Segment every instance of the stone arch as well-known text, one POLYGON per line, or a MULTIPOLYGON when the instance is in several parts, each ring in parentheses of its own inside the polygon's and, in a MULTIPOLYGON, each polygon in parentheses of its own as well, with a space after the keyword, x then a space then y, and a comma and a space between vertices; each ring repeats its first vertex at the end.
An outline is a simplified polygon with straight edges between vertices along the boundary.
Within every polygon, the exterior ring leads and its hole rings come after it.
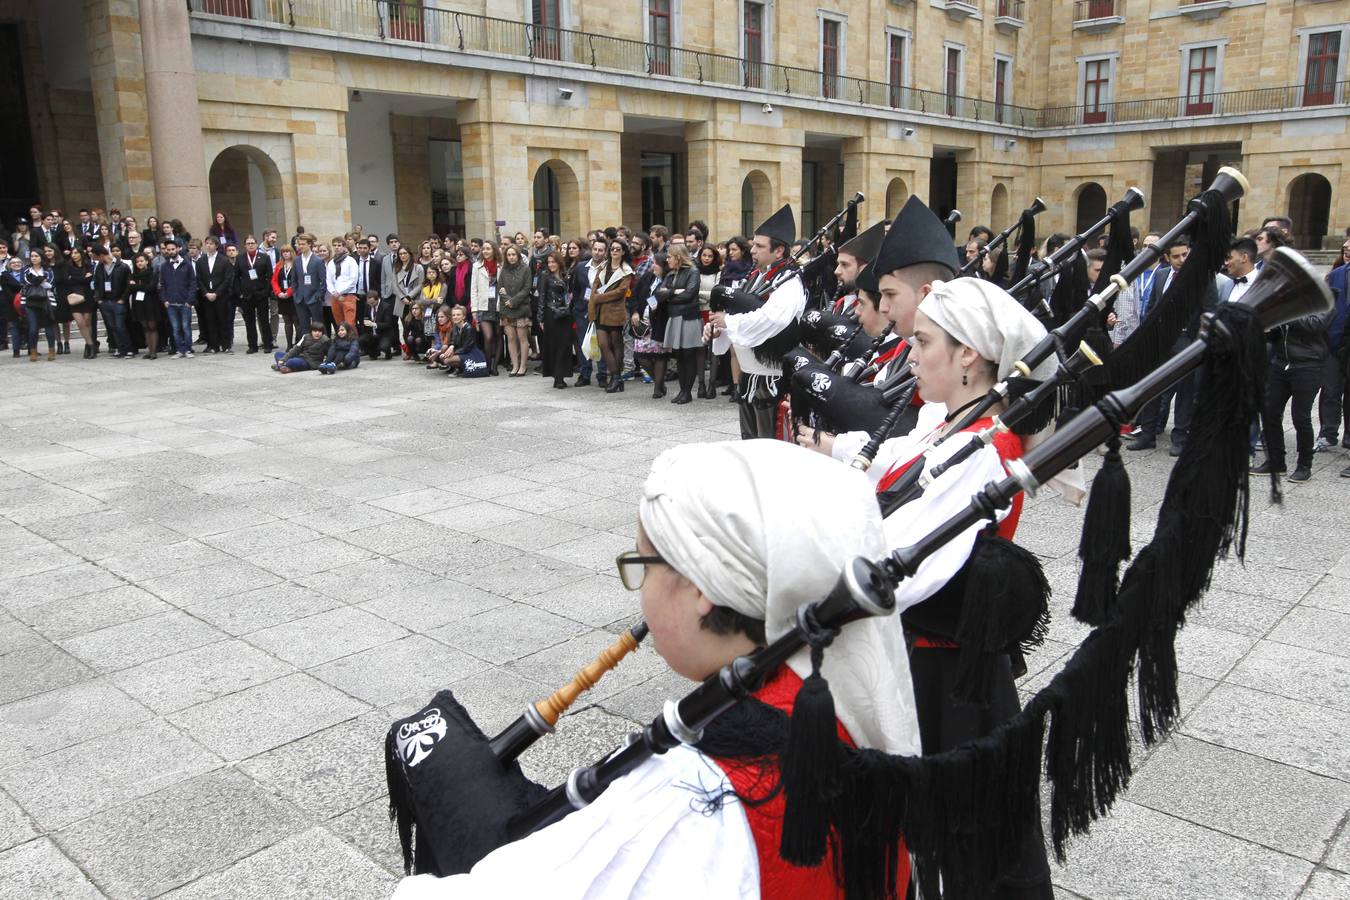
POLYGON ((282 235, 286 234, 286 205, 285 189, 280 169, 271 156, 256 146, 245 144, 233 144, 218 151, 209 167, 209 183, 212 217, 217 210, 225 212, 237 232, 241 243, 246 233, 252 233, 261 241, 262 231, 272 227, 282 235))
POLYGON ((583 228, 580 206, 580 192, 578 179, 572 167, 556 157, 547 160, 540 165, 534 174, 531 200, 533 214, 532 223, 534 228, 545 228, 549 233, 566 236, 579 234, 583 228))
POLYGON ((903 178, 895 177, 890 180, 886 190, 884 216, 886 218, 892 218, 900 211, 910 194, 909 188, 903 178))
POLYGON ((1105 216, 1107 205, 1107 196, 1103 187, 1095 182, 1086 182, 1076 190, 1076 221, 1074 232, 1081 233, 1105 216))
POLYGON ((1002 183, 997 183, 994 188, 991 197, 991 220, 988 226, 996 231, 1007 226, 1009 222, 1009 199, 1007 187, 1002 183))
POLYGON ((1317 173, 1305 173, 1295 178, 1289 183, 1287 201, 1288 216, 1292 221, 1292 239, 1295 246, 1310 249, 1321 249, 1323 241, 1329 230, 1332 188, 1327 178, 1317 173))
POLYGON ((767 175, 761 169, 753 169, 743 179, 741 191, 741 231, 748 238, 756 227, 774 212, 772 206, 772 185, 767 175))

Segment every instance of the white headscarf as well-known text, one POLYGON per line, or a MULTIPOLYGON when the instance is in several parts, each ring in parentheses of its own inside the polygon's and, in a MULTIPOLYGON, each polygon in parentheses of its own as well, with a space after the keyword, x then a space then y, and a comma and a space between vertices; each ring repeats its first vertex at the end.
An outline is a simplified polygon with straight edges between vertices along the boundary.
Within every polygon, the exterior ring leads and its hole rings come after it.
MULTIPOLYGON (((792 629, 799 605, 826 597, 849 561, 859 555, 876 560, 887 552, 875 490, 861 472, 799 447, 775 439, 682 445, 662 453, 654 462, 644 488, 638 516, 656 551, 714 603, 764 621, 770 642, 792 629)), ((898 619, 869 618, 847 624, 825 652, 822 673, 829 682, 839 718, 857 745, 902 754, 918 754, 920 747, 910 674, 898 619)), ((811 673, 808 649, 791 657, 788 665, 803 679, 811 673)))
MULTIPOLYGON (((1013 363, 1023 358, 1047 333, 1045 327, 1010 294, 990 282, 968 277, 945 282, 934 282, 931 291, 920 303, 918 309, 957 341, 975 350, 984 358, 998 364, 998 378, 1003 381, 1013 370, 1013 363)), ((1087 492, 1081 468, 1071 468, 1063 471, 1048 482, 1069 503, 1077 507, 1087 492)), ((1031 378, 1043 381, 1054 373, 1058 364, 1053 354, 1033 370, 1031 378)), ((1025 448, 1029 450, 1053 432, 1052 425, 1025 440, 1025 448)))
MULTIPOLYGON (((975 350, 984 358, 997 364, 999 380, 1005 379, 1013 370, 1013 363, 1019 360, 1047 334, 1045 327, 1010 294, 988 281, 967 277, 945 282, 935 281, 929 294, 920 302, 918 309, 957 341, 975 350)), ((1054 373, 1057 364, 1053 355, 1033 371, 1032 377, 1040 381, 1054 373)))

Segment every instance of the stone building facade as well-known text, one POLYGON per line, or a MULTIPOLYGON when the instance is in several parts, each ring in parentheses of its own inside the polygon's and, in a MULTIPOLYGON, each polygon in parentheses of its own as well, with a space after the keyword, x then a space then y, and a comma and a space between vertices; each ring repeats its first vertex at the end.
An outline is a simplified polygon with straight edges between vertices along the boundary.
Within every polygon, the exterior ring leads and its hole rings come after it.
POLYGON ((23 77, 15 96, 30 124, 33 192, 47 205, 109 207, 178 217, 199 233, 214 208, 227 212, 242 232, 272 227, 338 234, 357 221, 372 232, 487 234, 545 227, 570 237, 596 225, 708 222, 717 236, 736 233, 783 202, 792 203, 805 232, 824 222, 855 190, 866 194, 865 219, 891 213, 913 192, 941 211, 959 207, 967 224, 1005 225, 1037 194, 1049 204, 1042 230, 1076 230, 1134 185, 1150 198, 1140 221, 1164 228, 1222 164, 1238 165, 1253 185, 1239 209, 1240 228, 1271 214, 1290 215, 1300 246, 1331 244, 1350 226, 1350 74, 1350 5, 1340 0, 831 0, 818 5, 780 0, 464 0, 48 0, 42 5, 0 0, 0 36, 19 48, 23 77))

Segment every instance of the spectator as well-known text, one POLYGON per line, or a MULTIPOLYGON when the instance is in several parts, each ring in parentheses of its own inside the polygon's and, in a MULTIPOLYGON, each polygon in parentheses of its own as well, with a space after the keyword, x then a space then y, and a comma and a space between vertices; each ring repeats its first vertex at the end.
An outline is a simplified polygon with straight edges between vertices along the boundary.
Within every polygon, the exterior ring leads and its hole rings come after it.
POLYGON ((56 237, 55 246, 62 257, 69 257, 73 249, 83 249, 84 245, 82 237, 73 222, 63 219, 60 224, 60 228, 56 237))
POLYGON ((9 248, 12 254, 20 259, 21 263, 27 259, 32 246, 30 228, 28 220, 20 217, 16 223, 14 232, 10 235, 9 248))
MULTIPOLYGON (((589 325, 589 300, 592 293, 591 281, 595 268, 604 264, 607 248, 606 241, 597 238, 589 243, 589 256, 582 257, 579 243, 578 258, 569 274, 569 285, 576 337, 575 354, 578 360, 578 376, 573 386, 586 386, 590 384, 593 364, 584 351, 582 344, 589 325)), ((602 382, 606 371, 601 371, 600 378, 602 382)))
POLYGON ((358 267, 354 258, 349 254, 345 237, 335 237, 331 243, 332 250, 330 259, 326 262, 326 284, 334 325, 345 321, 354 327, 356 319, 358 267))
POLYGON ((1292 398, 1292 416, 1296 437, 1297 462, 1288 480, 1299 482, 1310 480, 1315 444, 1311 418, 1312 406, 1321 382, 1321 377, 1327 354, 1327 328, 1329 314, 1303 317, 1273 330, 1268 336, 1271 350, 1265 404, 1262 413, 1262 428, 1267 460, 1251 470, 1256 474, 1285 473, 1286 463, 1283 419, 1285 410, 1292 398))
POLYGON ((603 265, 596 268, 592 275, 588 317, 595 324, 602 357, 610 377, 606 393, 622 392, 623 332, 627 319, 627 312, 624 302, 634 283, 634 275, 629 258, 630 251, 627 243, 617 238, 607 241, 608 256, 603 265))
MULTIPOLYGON (((532 280, 529 265, 522 257, 522 250, 514 244, 505 249, 502 263, 497 276, 502 324, 507 340, 508 358, 512 368, 510 377, 526 376, 528 362, 532 280)), ((524 235, 518 233, 518 239, 524 241, 524 235)))
POLYGON ((305 335, 297 346, 291 348, 287 351, 275 351, 273 369, 283 374, 315 370, 325 360, 331 341, 326 337, 322 320, 316 317, 310 321, 305 335))
POLYGON ((323 310, 327 276, 323 259, 314 252, 315 239, 312 234, 302 233, 293 238, 296 255, 296 277, 293 297, 300 336, 307 335, 311 321, 323 322, 323 310))
POLYGON ((272 294, 272 264, 267 254, 261 252, 253 235, 248 235, 244 242, 244 252, 237 260, 237 280, 239 287, 240 306, 246 330, 249 355, 258 352, 260 343, 263 351, 270 352, 275 350, 273 333, 269 318, 269 311, 272 294))
POLYGON ((130 274, 128 290, 130 319, 139 323, 144 332, 147 351, 146 359, 153 360, 157 358, 159 343, 158 325, 160 312, 162 307, 159 301, 158 278, 145 255, 132 256, 132 270, 130 274))
POLYGON ((481 334, 481 346, 484 352, 489 374, 493 376, 498 374, 498 361, 501 349, 497 341, 497 330, 499 322, 498 273, 498 261, 496 247, 489 242, 482 242, 479 259, 473 266, 471 283, 471 308, 481 334))
POLYGON ((436 331, 433 337, 433 344, 425 353, 424 357, 427 369, 442 369, 446 368, 443 357, 451 352, 451 342, 452 323, 449 305, 442 305, 436 312, 435 320, 436 331))
POLYGON ((159 247, 162 234, 159 219, 153 215, 149 215, 146 219, 146 224, 141 233, 142 243, 148 247, 159 247))
POLYGON ((357 300, 356 323, 358 334, 364 334, 368 332, 373 335, 376 330, 376 320, 381 297, 381 288, 382 264, 372 255, 369 243, 362 240, 354 243, 355 262, 357 271, 355 294, 357 300))
MULTIPOLYGON (((697 257, 697 266, 699 274, 699 308, 702 321, 706 324, 710 311, 711 290, 720 282, 722 274, 722 257, 717 247, 710 243, 706 243, 706 231, 704 231, 704 243, 697 257)), ((698 395, 699 399, 716 399, 721 365, 721 358, 709 348, 704 348, 708 364, 708 382, 705 390, 700 367, 700 387, 698 395)), ((703 224, 696 221, 691 224, 691 228, 703 224)))
POLYGON ((360 363, 360 349, 359 336, 355 326, 345 321, 336 324, 334 337, 329 346, 323 362, 318 365, 318 369, 321 374, 333 374, 340 369, 355 369, 360 363))
MULTIPOLYGON (((1350 404, 1346 403, 1347 384, 1350 367, 1350 342, 1346 336, 1347 322, 1350 318, 1350 250, 1350 238, 1341 247, 1338 261, 1326 279, 1333 296, 1334 303, 1328 325, 1328 356, 1323 368, 1319 409, 1320 435, 1315 446, 1317 450, 1327 450, 1335 447, 1339 436, 1343 436, 1343 447, 1350 449, 1350 404)), ((1350 477, 1350 467, 1340 473, 1345 477, 1350 477)))
POLYGON ((40 326, 45 332, 48 351, 47 361, 54 361, 58 353, 56 324, 53 317, 54 303, 54 285, 53 276, 42 253, 31 250, 29 257, 29 266, 23 273, 23 285, 20 290, 27 324, 27 341, 30 362, 38 362, 37 339, 40 326))
MULTIPOLYGON (((1159 257, 1158 261, 1135 278, 1126 289, 1118 295, 1114 305, 1117 323, 1111 334, 1113 344, 1117 346, 1127 338, 1137 327, 1146 312, 1145 303, 1150 296, 1153 280, 1157 273, 1167 266, 1165 255, 1159 257)), ((1151 247, 1157 244, 1161 236, 1155 232, 1151 232, 1143 237, 1143 247, 1151 247)))
POLYGON ((634 335, 634 359, 636 364, 646 368, 654 384, 652 399, 662 399, 666 394, 665 384, 669 353, 662 340, 666 332, 668 316, 668 305, 657 293, 662 287, 669 263, 667 253, 653 254, 647 274, 639 279, 629 306, 630 327, 634 335))
POLYGON ((130 273, 126 267, 113 262, 111 252, 107 246, 99 246, 94 250, 98 261, 93 271, 94 295, 98 301, 99 309, 108 327, 108 334, 114 358, 132 358, 136 355, 133 351, 127 326, 128 320, 128 300, 130 284, 130 273))
POLYGON ((161 248, 165 261, 159 270, 159 294, 168 314, 171 338, 178 359, 193 358, 191 329, 193 308, 197 301, 198 289, 194 267, 189 261, 182 259, 180 245, 173 235, 169 234, 162 241, 161 248))
POLYGON ((544 324, 544 349, 541 371, 544 377, 552 377, 554 389, 566 389, 566 379, 572 374, 573 328, 574 320, 565 277, 565 263, 562 254, 555 250, 546 254, 539 278, 540 309, 544 324))
POLYGON ((284 322, 285 334, 284 346, 288 348, 294 345, 300 334, 297 329, 297 318, 294 297, 297 272, 294 252, 288 245, 280 248, 278 265, 274 268, 271 283, 271 294, 279 315, 284 322))
POLYGON ((0 318, 4 324, 9 343, 12 348, 14 358, 20 357, 27 344, 27 324, 24 318, 22 292, 24 285, 24 259, 16 255, 10 255, 6 261, 5 268, 0 273, 0 318))
POLYGON ((232 353, 233 309, 231 302, 234 293, 236 270, 225 255, 220 253, 219 240, 213 236, 208 236, 203 243, 203 252, 194 264, 199 294, 198 299, 199 327, 209 355, 220 352, 232 353))
POLYGON ((416 360, 423 358, 433 344, 436 333, 435 311, 445 304, 447 294, 446 285, 441 279, 439 270, 434 266, 429 266, 424 269, 421 294, 413 305, 407 308, 405 322, 405 332, 410 358, 416 360))
POLYGON ((55 323, 61 326, 63 336, 58 346, 57 354, 69 354, 69 328, 71 321, 75 321, 86 345, 86 358, 96 358, 100 346, 97 340, 97 317, 93 298, 92 267, 80 247, 74 246, 67 257, 58 261, 55 267, 55 283, 56 307, 53 317, 55 323))
POLYGON ((450 272, 447 279, 448 283, 449 298, 452 305, 465 307, 466 311, 471 307, 471 296, 473 264, 466 249, 462 246, 455 248, 450 272))
POLYGON ((658 300, 666 304, 668 318, 662 343, 674 356, 678 370, 680 390, 671 403, 684 404, 692 401, 691 392, 696 376, 699 382, 699 397, 706 396, 702 367, 704 352, 703 323, 698 304, 699 276, 683 246, 672 242, 667 255, 666 273, 655 293, 658 300))

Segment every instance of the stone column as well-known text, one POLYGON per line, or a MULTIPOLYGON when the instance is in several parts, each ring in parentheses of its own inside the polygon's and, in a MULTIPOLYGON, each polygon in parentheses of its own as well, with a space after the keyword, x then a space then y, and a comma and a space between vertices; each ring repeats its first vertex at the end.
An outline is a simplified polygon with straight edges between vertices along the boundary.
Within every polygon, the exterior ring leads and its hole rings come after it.
POLYGON ((154 191, 144 97, 144 74, 138 22, 135 13, 107 0, 84 0, 85 30, 98 143, 106 206, 120 209, 141 219, 154 212, 154 191))
POLYGON ((187 9, 186 3, 142 1, 139 5, 147 114, 155 196, 155 213, 164 218, 179 218, 191 233, 205 235, 211 220, 209 186, 187 9))

